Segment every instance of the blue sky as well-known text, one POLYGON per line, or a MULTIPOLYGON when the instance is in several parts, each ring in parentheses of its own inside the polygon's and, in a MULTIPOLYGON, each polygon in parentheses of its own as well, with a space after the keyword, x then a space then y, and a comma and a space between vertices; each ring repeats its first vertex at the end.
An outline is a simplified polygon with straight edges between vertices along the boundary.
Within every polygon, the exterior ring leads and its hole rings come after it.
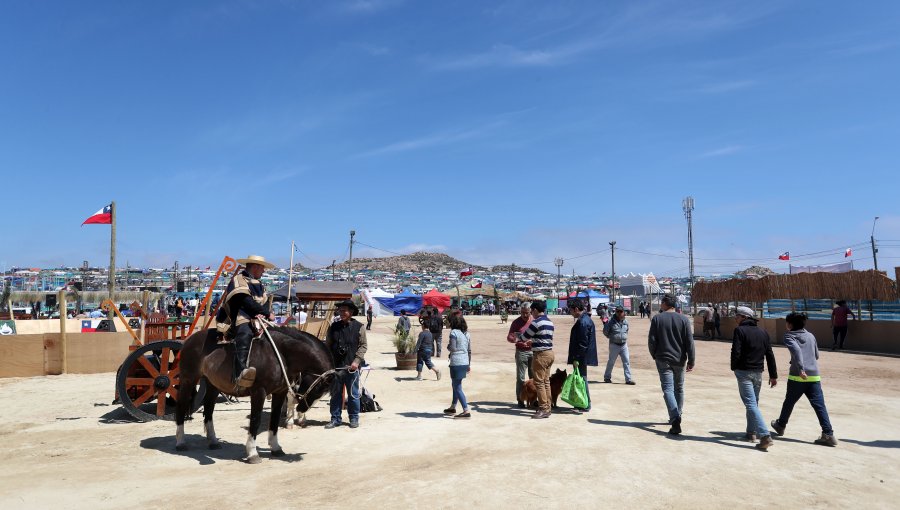
MULTIPOLYGON (((361 243, 393 252, 442 251, 476 264, 532 263, 551 271, 553 257, 567 258, 563 271, 610 271, 608 241, 617 240, 616 270, 687 274, 687 237, 681 199, 693 195, 695 254, 698 274, 730 272, 756 262, 786 271, 776 255, 789 250, 800 263, 840 262, 844 247, 853 246, 855 267, 871 268, 871 250, 866 246, 875 216, 881 269, 900 265, 900 213, 897 206, 900 112, 900 3, 889 1, 580 2, 246 1, 202 2, 4 2, 0 10, 0 163, 4 183, 0 209, 6 225, 0 256, 2 265, 104 264, 108 257, 108 226, 78 226, 89 215, 113 199, 118 203, 119 265, 215 264, 224 257, 259 253, 286 265, 292 238, 304 253, 295 260, 314 267, 344 257, 351 228, 361 243)), ((380 256, 388 253, 357 244, 355 256, 380 256)))

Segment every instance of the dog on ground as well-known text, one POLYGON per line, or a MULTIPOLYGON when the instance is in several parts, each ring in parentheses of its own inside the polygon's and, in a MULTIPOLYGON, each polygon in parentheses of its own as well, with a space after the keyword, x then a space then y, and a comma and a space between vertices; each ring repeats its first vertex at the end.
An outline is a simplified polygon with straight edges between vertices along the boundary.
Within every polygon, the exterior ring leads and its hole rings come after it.
MULTIPOLYGON (((550 383, 552 408, 556 409, 558 397, 561 392, 564 383, 567 377, 567 370, 557 369, 555 373, 550 376, 550 383)), ((538 407, 537 392, 535 384, 533 379, 529 379, 525 381, 522 391, 522 399, 530 407, 534 408, 538 407)))

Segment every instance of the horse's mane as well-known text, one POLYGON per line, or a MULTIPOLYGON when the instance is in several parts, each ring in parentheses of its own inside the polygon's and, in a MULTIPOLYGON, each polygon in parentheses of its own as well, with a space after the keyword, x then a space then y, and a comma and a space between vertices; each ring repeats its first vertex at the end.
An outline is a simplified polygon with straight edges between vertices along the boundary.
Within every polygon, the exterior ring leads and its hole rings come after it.
POLYGON ((309 345, 330 357, 331 353, 322 341, 310 333, 299 330, 294 327, 279 326, 275 327, 271 327, 268 329, 282 334, 286 336, 290 339, 300 341, 309 345))

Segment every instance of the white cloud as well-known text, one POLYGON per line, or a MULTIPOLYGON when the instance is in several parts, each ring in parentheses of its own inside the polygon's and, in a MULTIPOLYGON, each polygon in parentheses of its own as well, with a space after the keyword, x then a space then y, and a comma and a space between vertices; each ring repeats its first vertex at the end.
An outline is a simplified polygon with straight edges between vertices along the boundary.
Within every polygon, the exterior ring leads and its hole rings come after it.
POLYGON ((431 147, 448 145, 482 136, 502 125, 505 122, 497 121, 479 127, 468 129, 452 131, 447 131, 426 136, 391 143, 387 145, 358 154, 354 157, 367 157, 385 154, 404 152, 431 147))
POLYGON ((699 158, 703 159, 707 158, 718 157, 734 154, 741 151, 745 149, 745 147, 741 145, 729 145, 700 154, 699 158))
POLYGON ((729 81, 709 84, 699 88, 698 91, 702 93, 712 94, 727 93, 752 87, 758 84, 757 82, 752 80, 739 80, 735 81, 729 81))

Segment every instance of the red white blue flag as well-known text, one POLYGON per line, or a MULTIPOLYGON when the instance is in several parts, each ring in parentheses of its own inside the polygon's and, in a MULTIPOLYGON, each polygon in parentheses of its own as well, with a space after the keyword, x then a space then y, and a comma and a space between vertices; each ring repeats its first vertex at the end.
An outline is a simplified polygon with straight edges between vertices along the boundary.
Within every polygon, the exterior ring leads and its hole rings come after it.
POLYGON ((780 255, 779 255, 778 259, 784 261, 790 260, 790 257, 789 252, 785 252, 780 255))
POLYGON ((112 224, 112 204, 109 204, 89 217, 84 221, 82 225, 87 224, 112 224))
POLYGON ((851 248, 847 248, 845 251, 845 255, 844 253, 845 258, 852 256, 852 250, 851 248))

